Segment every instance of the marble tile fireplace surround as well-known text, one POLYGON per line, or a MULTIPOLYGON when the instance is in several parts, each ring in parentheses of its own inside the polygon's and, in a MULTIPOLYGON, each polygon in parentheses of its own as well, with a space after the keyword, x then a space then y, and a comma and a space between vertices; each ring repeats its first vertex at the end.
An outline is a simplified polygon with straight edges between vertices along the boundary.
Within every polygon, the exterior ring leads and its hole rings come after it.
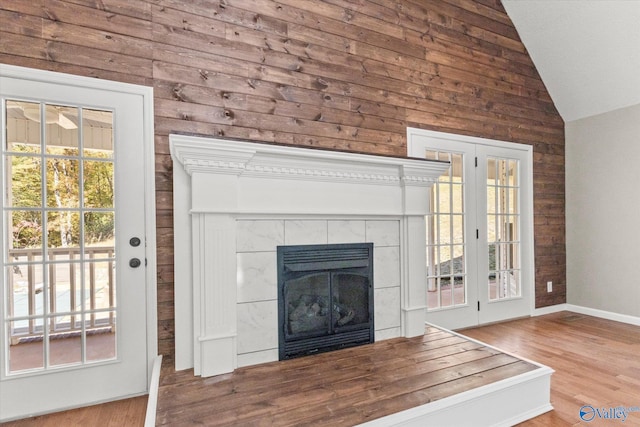
POLYGON ((237 367, 278 360, 278 321, 276 249, 280 245, 292 245, 371 242, 374 246, 374 325, 376 341, 402 336, 409 337, 424 334, 426 295, 425 215, 429 207, 429 188, 448 167, 449 163, 368 155, 180 135, 170 135, 170 144, 173 161, 174 193, 176 370, 194 368, 195 375, 208 376, 231 372, 237 367))

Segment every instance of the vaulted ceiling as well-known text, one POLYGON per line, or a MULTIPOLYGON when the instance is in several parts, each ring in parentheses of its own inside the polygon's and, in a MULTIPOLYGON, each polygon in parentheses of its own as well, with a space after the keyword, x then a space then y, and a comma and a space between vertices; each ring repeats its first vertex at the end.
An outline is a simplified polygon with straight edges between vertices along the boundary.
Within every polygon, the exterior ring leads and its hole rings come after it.
POLYGON ((502 0, 504 5, 563 119, 567 122, 634 105, 640 104, 640 0, 502 0))

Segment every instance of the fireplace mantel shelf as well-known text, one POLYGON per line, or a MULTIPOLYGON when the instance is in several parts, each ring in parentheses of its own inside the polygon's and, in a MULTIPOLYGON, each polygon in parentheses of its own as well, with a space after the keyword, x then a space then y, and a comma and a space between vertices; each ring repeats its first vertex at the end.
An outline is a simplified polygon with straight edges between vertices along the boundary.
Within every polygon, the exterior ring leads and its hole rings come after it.
POLYGON ((415 185, 430 186, 448 166, 449 162, 427 161, 420 159, 388 157, 355 153, 340 152, 312 149, 187 136, 174 136, 171 148, 174 159, 181 163, 188 174, 201 173, 212 173, 254 177, 367 183, 377 185, 397 185, 402 182, 406 185, 415 185))

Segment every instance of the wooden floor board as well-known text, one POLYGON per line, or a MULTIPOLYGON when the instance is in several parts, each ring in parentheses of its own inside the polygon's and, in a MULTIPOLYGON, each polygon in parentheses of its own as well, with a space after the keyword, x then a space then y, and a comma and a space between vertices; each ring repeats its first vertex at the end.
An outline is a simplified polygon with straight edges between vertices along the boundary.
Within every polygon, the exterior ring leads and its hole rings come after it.
MULTIPOLYGON (((465 330, 463 334, 495 346, 501 349, 544 364, 555 370, 551 382, 551 400, 554 410, 521 424, 527 427, 550 426, 571 426, 586 425, 579 417, 580 408, 586 404, 596 408, 625 407, 639 407, 640 401, 640 327, 570 312, 561 312, 543 316, 465 330)), ((624 425, 640 425, 640 412, 630 412, 624 425)), ((616 420, 594 420, 591 424, 600 425, 604 422, 612 425, 616 420)))
POLYGON ((205 385, 207 380, 195 377, 183 379, 183 383, 170 379, 172 372, 165 372, 163 376, 168 382, 161 381, 157 425, 255 425, 354 425, 437 400, 468 389, 484 385, 528 371, 535 370, 537 366, 443 330, 429 326, 423 336, 409 339, 399 338, 363 346, 308 357, 238 369, 233 374, 214 384, 205 385))
POLYGON ((30 418, 1 424, 4 427, 90 427, 96 426, 107 427, 139 426, 143 426, 146 414, 147 396, 142 396, 133 398, 115 401, 99 405, 95 405, 46 415, 38 416, 30 418))
MULTIPOLYGON (((235 373, 204 379, 193 378, 193 371, 172 372, 171 368, 165 368, 162 376, 161 399, 174 401, 171 408, 165 407, 158 415, 158 425, 190 425, 193 421, 193 411, 200 414, 200 421, 214 425, 281 426, 296 421, 303 425, 332 425, 345 426, 377 417, 395 407, 393 397, 386 399, 381 396, 387 385, 398 392, 397 381, 403 381, 400 373, 409 366, 428 366, 447 356, 462 354, 456 362, 447 362, 446 368, 463 366, 475 360, 478 352, 494 352, 486 358, 494 357, 497 353, 472 341, 448 337, 436 329, 427 329, 417 352, 408 355, 412 344, 394 340, 380 342, 382 351, 367 355, 359 355, 357 349, 350 349, 330 364, 333 373, 320 373, 316 367, 320 356, 297 359, 284 368, 278 364, 256 365, 253 370, 241 369, 235 373), (287 391, 269 405, 260 399, 272 392, 270 386, 261 385, 261 379, 252 377, 254 370, 262 376, 272 376, 281 371, 286 373, 287 380, 282 382, 287 391), (388 367, 384 386, 375 385, 367 375, 369 369, 378 369, 388 367), (337 397, 324 421, 318 421, 319 408, 326 408, 326 402, 337 397), (305 379, 322 380, 314 386, 301 384, 305 379), (276 404, 288 411, 280 413, 272 413, 276 404), (368 398, 359 403, 352 399, 359 394, 368 398), (370 368, 361 369, 362 361, 370 362, 370 368), (339 392, 331 386, 340 382, 339 392), (352 376, 339 377, 346 372, 352 372, 352 376), (225 405, 224 413, 215 411, 225 405)), ((466 335, 514 354, 550 366, 556 371, 552 376, 551 399, 554 410, 523 423, 520 427, 576 426, 586 425, 579 417, 579 410, 584 404, 596 407, 640 406, 640 327, 569 312, 559 313, 491 325, 462 331, 466 335)), ((7 423, 2 427, 51 426, 142 426, 146 402, 143 397, 7 423)), ((435 398, 462 387, 493 371, 489 370, 432 386, 428 395, 435 398)), ((422 389, 400 395, 411 406, 418 405, 425 397, 422 389)), ((501 373, 507 375, 517 374, 522 367, 518 361, 501 367, 501 373)), ((640 412, 632 412, 623 425, 640 425, 640 412)))

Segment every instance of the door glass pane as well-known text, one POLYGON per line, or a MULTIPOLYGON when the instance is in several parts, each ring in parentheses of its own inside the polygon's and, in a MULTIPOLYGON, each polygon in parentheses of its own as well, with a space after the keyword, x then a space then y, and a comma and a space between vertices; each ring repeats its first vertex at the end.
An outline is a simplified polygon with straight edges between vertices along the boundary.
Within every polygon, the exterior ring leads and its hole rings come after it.
MULTIPOLYGON (((111 328, 97 330, 87 335, 86 344, 86 355, 87 361, 94 361, 107 360, 115 358, 117 353, 116 348, 116 336, 115 331, 111 328)), ((116 314, 114 310, 108 312, 100 313, 97 317, 97 324, 105 324, 114 325, 116 320, 115 318, 116 314)))
MULTIPOLYGON (((85 160, 83 163, 84 168, 83 172, 84 180, 83 186, 84 194, 84 206, 87 208, 112 208, 114 205, 114 169, 112 161, 99 161, 85 160)), ((105 157, 109 154, 104 154, 105 157)))
POLYGON ((82 109, 82 117, 84 140, 83 148, 84 157, 89 158, 112 159, 114 150, 113 145, 113 113, 110 111, 106 111, 91 109, 82 109))
POLYGON ((5 203, 11 199, 13 207, 20 208, 28 208, 39 207, 41 204, 41 160, 39 156, 33 156, 34 151, 31 146, 17 146, 16 149, 21 151, 21 155, 10 155, 6 157, 6 164, 8 183, 9 183, 5 197, 5 203))
POLYGON ((41 148, 41 129, 40 127, 41 107, 40 103, 28 102, 13 100, 7 100, 5 104, 6 108, 6 135, 5 150, 8 152, 24 152, 39 153, 41 148))
POLYGON ((488 263, 489 267, 488 284, 489 301, 520 297, 522 295, 520 281, 520 255, 519 226, 520 216, 519 199, 520 189, 518 185, 519 164, 517 160, 510 159, 488 158, 487 163, 487 199, 488 263))
POLYGON ((51 317, 52 326, 49 335, 49 365, 52 366, 60 365, 77 364, 82 361, 82 343, 81 334, 74 331, 71 325, 69 316, 51 317))
POLYGON ((77 107, 6 99, 6 141, 2 153, 7 184, 2 206, 5 224, 10 228, 3 242, 7 255, 4 261, 8 315, 3 321, 7 332, 8 364, 3 368, 8 374, 34 368, 44 369, 116 358, 115 240, 113 112, 77 107))
POLYGON ((47 154, 69 156, 78 156, 79 152, 78 110, 76 107, 69 107, 57 105, 45 105, 46 122, 45 133, 45 145, 47 154))
POLYGON ((8 324, 9 333, 6 335, 11 336, 11 345, 9 355, 9 371, 12 372, 36 369, 40 369, 44 367, 44 344, 42 340, 31 340, 26 325, 27 321, 10 321, 8 324))
POLYGON ((465 183, 463 175, 463 154, 434 151, 427 151, 426 158, 434 160, 447 161, 451 162, 451 167, 439 179, 438 183, 431 188, 431 213, 426 217, 427 239, 427 282, 428 286, 427 305, 429 310, 448 308, 466 304, 467 300, 464 227, 465 221, 464 202, 464 191, 465 183))

